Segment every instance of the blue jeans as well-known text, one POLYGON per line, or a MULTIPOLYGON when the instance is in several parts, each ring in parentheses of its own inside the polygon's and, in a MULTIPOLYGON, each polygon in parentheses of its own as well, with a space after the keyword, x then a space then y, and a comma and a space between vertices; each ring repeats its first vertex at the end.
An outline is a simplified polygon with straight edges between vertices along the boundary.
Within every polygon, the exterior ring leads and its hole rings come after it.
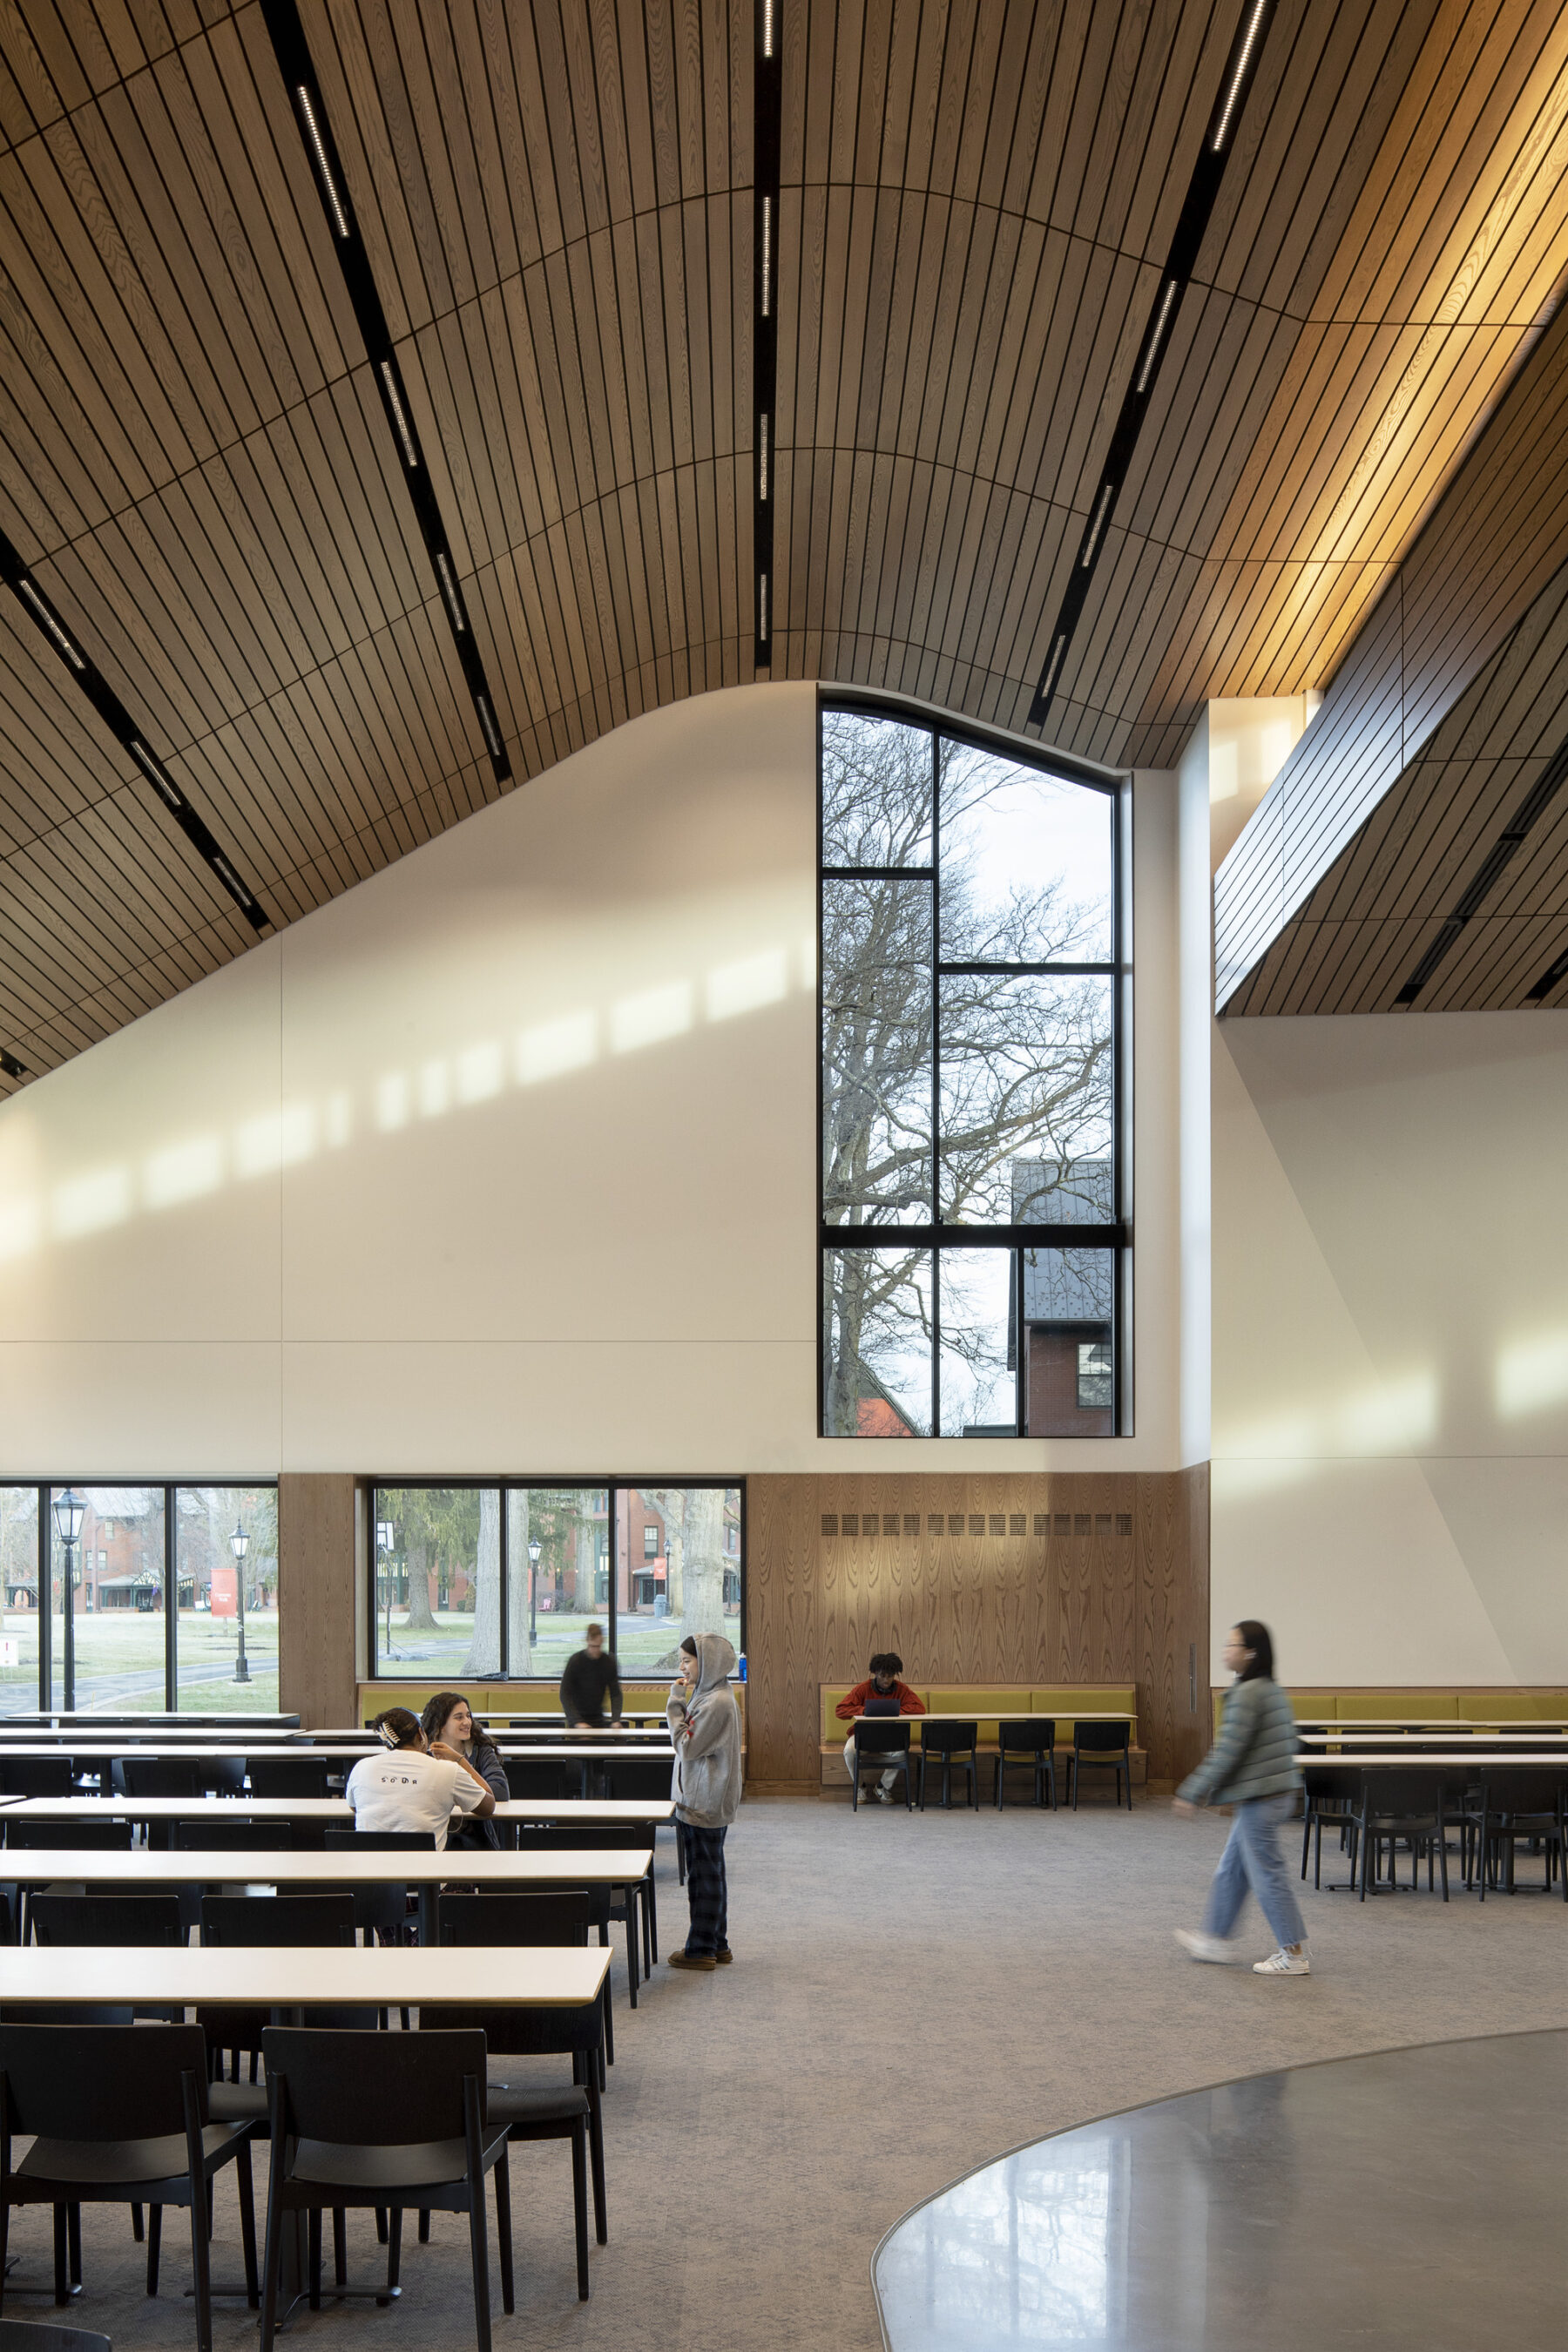
POLYGON ((1230 1833, 1211 1886, 1204 1925, 1205 1933, 1225 1939, 1232 1934, 1250 1887, 1280 1946, 1305 1941, 1305 1930, 1287 1864, 1279 1850, 1279 1827, 1296 1813, 1296 1798, 1284 1794, 1241 1801, 1235 1808, 1230 1833))

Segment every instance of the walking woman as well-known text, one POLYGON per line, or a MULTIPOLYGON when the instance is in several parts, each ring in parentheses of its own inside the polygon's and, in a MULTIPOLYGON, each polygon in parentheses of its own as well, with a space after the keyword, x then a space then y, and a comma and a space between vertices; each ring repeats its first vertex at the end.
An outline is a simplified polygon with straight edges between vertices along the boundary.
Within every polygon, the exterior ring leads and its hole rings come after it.
MULTIPOLYGON (((507 1802, 510 1793, 503 1762, 486 1731, 475 1725, 468 1702, 461 1694, 447 1691, 432 1696, 421 1714, 421 1727, 430 1753, 453 1753, 485 1782, 498 1803, 507 1802)), ((448 1848, 497 1849, 500 1843, 492 1819, 474 1816, 454 1823, 448 1841, 448 1848)))
POLYGON ((1301 1779, 1294 1762, 1296 1724, 1288 1696, 1273 1679, 1272 1641, 1268 1628, 1257 1621, 1243 1621, 1232 1629, 1223 1659, 1237 1679, 1226 1695, 1219 1735, 1210 1753, 1177 1792, 1173 1810, 1186 1814, 1209 1802, 1235 1808, 1230 1833, 1213 1881, 1202 1931, 1176 1930, 1176 1939, 1196 1962, 1223 1962, 1231 1958, 1230 1938, 1250 1886, 1279 1946, 1273 1955, 1254 1964, 1254 1972, 1267 1976, 1305 1976, 1310 1973, 1304 1927, 1291 1880, 1279 1844, 1279 1829, 1294 1812, 1301 1779))

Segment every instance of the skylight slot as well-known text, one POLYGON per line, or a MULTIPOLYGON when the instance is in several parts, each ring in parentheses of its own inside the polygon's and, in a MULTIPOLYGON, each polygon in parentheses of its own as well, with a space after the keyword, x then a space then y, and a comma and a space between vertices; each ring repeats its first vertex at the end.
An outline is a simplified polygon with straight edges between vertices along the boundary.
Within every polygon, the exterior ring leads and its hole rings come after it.
POLYGON ((312 152, 320 183, 340 240, 347 240, 351 235, 351 226, 344 200, 339 189, 310 89, 302 83, 296 87, 296 99, 312 152))

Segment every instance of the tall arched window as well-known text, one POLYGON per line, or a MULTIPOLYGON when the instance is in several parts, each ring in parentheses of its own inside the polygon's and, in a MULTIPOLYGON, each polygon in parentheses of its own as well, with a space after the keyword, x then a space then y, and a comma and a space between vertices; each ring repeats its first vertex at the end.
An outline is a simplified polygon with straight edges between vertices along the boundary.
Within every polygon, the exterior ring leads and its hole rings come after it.
POLYGON ((832 697, 820 706, 822 1428, 824 1435, 1114 1435, 1127 1427, 1123 1296, 1127 1206, 1121 1164, 1126 967, 1121 883, 1127 792, 1120 782, 895 705, 832 697))

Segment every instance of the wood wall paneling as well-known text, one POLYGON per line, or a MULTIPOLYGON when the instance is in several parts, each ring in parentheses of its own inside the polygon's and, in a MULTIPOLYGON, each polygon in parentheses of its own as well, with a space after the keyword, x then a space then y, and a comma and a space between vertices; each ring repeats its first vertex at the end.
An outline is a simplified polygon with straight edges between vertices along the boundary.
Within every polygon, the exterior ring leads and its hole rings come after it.
POLYGON ((343 1727, 356 1720, 356 1553, 362 1513, 357 1482, 351 1474, 283 1474, 279 1487, 279 1706, 286 1711, 298 1712, 305 1727, 343 1727))
POLYGON ((818 1786, 819 1684, 858 1679, 873 1649, 896 1648, 914 1683, 1134 1682, 1151 1783, 1167 1785, 1193 1768, 1207 1744, 1208 1489, 1206 1466, 1183 1473, 752 1476, 748 1483, 747 1596, 749 1774, 763 1785, 818 1786), (1191 1704, 1190 1664, 1195 1659, 1197 1706, 1191 1704))

